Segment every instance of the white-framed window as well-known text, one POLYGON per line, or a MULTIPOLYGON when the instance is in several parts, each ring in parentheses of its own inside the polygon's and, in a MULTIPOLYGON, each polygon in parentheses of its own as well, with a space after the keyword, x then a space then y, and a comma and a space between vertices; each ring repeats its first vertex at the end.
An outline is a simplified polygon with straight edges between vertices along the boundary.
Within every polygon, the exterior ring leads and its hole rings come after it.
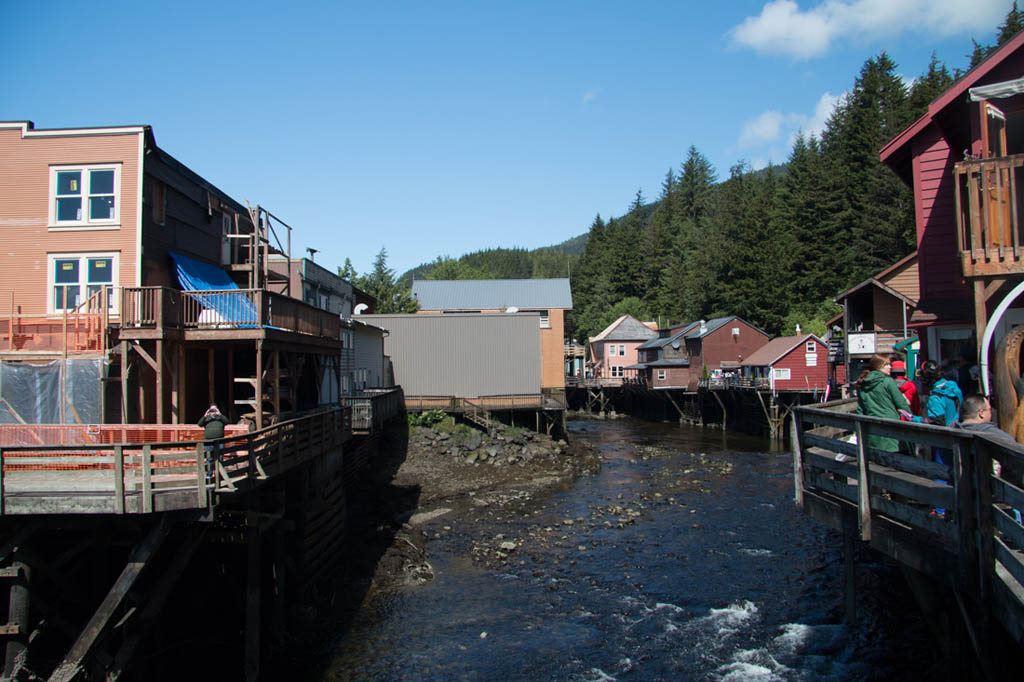
POLYGON ((614 365, 610 367, 611 377, 614 378, 622 378, 624 375, 623 366, 614 365))
MULTIPOLYGON (((118 284, 119 255, 116 251, 104 253, 69 253, 48 255, 48 279, 47 306, 48 312, 54 314, 73 309, 104 288, 112 289, 118 284)), ((111 312, 117 309, 117 296, 110 295, 108 304, 111 312)))
POLYGON ((790 380, 790 368, 775 368, 773 371, 775 380, 790 380))
POLYGON ((666 379, 666 370, 664 369, 658 369, 657 372, 657 379, 662 381, 666 379))
POLYGON ((619 356, 624 356, 626 355, 625 346, 626 345, 620 345, 618 346, 619 356))
POLYGON ((814 340, 808 340, 806 343, 806 353, 810 354, 817 352, 816 343, 814 340))
POLYGON ((539 310, 540 318, 539 326, 546 329, 551 327, 550 322, 549 310, 539 310))
POLYGON ((612 357, 616 355, 616 348, 614 344, 612 344, 607 347, 607 355, 608 357, 612 357))
POLYGON ((50 166, 49 228, 72 228, 95 227, 108 229, 118 226, 120 218, 120 204, 119 197, 121 165, 116 164, 82 166, 50 166))

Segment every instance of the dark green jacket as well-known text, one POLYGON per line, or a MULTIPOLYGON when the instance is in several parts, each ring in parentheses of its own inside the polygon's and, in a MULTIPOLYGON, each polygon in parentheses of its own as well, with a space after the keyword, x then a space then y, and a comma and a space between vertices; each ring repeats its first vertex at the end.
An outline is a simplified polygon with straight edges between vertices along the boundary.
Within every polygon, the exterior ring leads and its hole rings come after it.
MULTIPOLYGON (((862 388, 858 392, 858 412, 862 415, 900 420, 899 409, 908 410, 910 405, 892 378, 877 370, 872 370, 864 380, 862 388)), ((899 448, 899 442, 895 439, 881 436, 869 435, 868 440, 869 447, 892 452, 896 452, 899 448)))

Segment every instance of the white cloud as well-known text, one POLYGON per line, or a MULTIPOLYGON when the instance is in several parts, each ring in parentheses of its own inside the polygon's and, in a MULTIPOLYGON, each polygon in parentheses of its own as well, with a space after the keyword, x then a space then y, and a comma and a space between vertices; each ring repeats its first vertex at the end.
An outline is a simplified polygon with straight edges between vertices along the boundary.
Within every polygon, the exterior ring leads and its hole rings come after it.
POLYGON ((598 91, 595 89, 587 92, 583 95, 582 100, 582 104, 585 105, 589 103, 595 99, 597 95, 598 91))
MULTIPOLYGON (((788 156, 798 134, 820 137, 835 107, 845 94, 835 95, 825 91, 816 103, 811 113, 784 113, 772 110, 765 111, 744 123, 738 142, 739 147, 745 149, 755 149, 763 153, 769 153, 776 163, 788 156), (784 152, 777 149, 766 150, 784 137, 786 148, 784 152)), ((767 162, 761 157, 751 164, 756 168, 759 162, 762 168, 767 162)))
POLYGON ((739 147, 746 148, 759 146, 773 142, 779 138, 784 118, 780 112, 770 110, 763 112, 754 118, 747 121, 744 125, 739 141, 739 147))
POLYGON ((838 40, 868 40, 896 35, 904 31, 943 36, 965 33, 987 34, 1001 21, 1010 5, 1009 0, 845 0, 825 0, 805 10, 801 9, 794 0, 771 0, 763 6, 760 15, 748 17, 726 34, 734 46, 752 49, 763 54, 779 54, 798 59, 806 59, 824 54, 838 40))

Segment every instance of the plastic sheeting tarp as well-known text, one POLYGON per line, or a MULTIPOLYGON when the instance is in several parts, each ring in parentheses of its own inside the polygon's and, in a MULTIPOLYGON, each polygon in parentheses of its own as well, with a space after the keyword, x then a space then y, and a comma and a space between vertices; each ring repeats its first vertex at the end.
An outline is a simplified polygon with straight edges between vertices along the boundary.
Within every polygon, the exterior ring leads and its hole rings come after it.
POLYGON ((184 291, 223 291, 223 294, 191 294, 205 309, 199 321, 206 324, 229 324, 233 326, 256 326, 260 320, 255 305, 230 277, 224 270, 216 266, 195 260, 174 252, 169 252, 175 263, 177 276, 184 291))
POLYGON ((66 360, 56 360, 43 364, 33 364, 17 362, 0 362, 0 424, 97 424, 102 422, 101 389, 108 363, 101 358, 70 358, 66 360))

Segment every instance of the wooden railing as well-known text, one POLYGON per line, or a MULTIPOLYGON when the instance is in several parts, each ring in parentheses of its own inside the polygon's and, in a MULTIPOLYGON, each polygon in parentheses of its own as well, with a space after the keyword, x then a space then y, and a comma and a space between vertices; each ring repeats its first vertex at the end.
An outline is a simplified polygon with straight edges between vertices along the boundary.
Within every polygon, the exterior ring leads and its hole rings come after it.
POLYGON ((1024 164, 1024 154, 1004 157, 976 160, 965 160, 955 164, 955 199, 958 243, 964 277, 988 276, 1024 272, 1020 212, 1022 188, 1020 174, 1024 164))
POLYGON ((179 291, 163 287, 127 287, 122 289, 122 325, 124 329, 139 328, 159 329, 168 328, 202 329, 273 328, 331 339, 339 339, 341 324, 339 316, 296 299, 262 289, 213 290, 207 291, 179 291))
POLYGON ((342 405, 350 408, 352 412, 352 431, 359 433, 373 431, 382 427, 384 423, 402 411, 404 404, 402 391, 400 387, 384 389, 369 389, 356 396, 343 396, 340 401, 342 405))
POLYGON ((762 377, 755 378, 736 376, 728 376, 720 378, 703 378, 699 380, 698 387, 713 390, 723 390, 731 388, 770 388, 771 383, 770 379, 762 377))
POLYGON ((144 443, 0 446, 0 514, 145 513, 210 507, 220 495, 253 488, 270 478, 341 447, 351 436, 351 408, 340 407, 272 425, 258 431, 232 434, 217 440, 144 443))
POLYGON ((108 303, 112 292, 108 287, 98 291, 71 310, 65 310, 53 316, 28 316, 19 314, 13 294, 10 303, 10 314, 0 316, 0 351, 28 351, 71 354, 84 353, 105 353, 110 313, 108 303))
POLYGON ((792 427, 796 501, 808 514, 838 530, 855 535, 900 562, 968 594, 994 613, 1019 641, 1024 641, 1024 531, 1013 510, 1024 510, 1024 491, 1019 487, 1024 466, 1024 448, 966 430, 889 420, 848 413, 857 405, 852 401, 837 401, 820 408, 796 407, 792 427), (888 452, 867 446, 871 435, 897 439, 903 452, 888 452), (1002 477, 993 474, 993 460, 1001 463, 1002 477), (944 463, 933 461, 932 453, 938 451, 944 463))

